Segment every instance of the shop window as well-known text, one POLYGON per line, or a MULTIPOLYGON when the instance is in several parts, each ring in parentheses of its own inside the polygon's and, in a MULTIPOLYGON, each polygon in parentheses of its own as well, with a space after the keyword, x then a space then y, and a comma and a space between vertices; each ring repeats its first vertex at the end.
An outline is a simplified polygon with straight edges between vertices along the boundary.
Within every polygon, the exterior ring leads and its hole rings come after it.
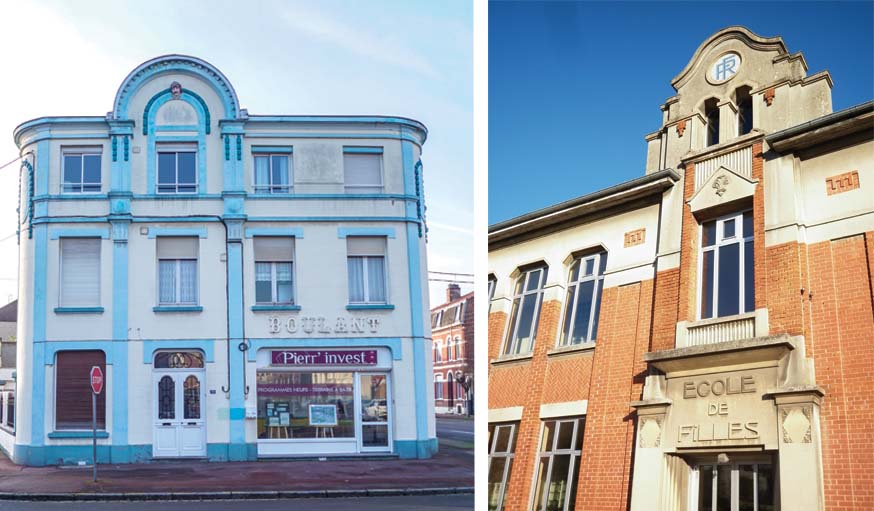
POLYGON ((350 303, 387 303, 385 263, 386 237, 365 237, 349 236, 347 240, 347 258, 349 293, 350 303))
POLYGON ((157 237, 158 274, 158 301, 160 305, 173 305, 194 304, 198 303, 198 237, 157 237))
POLYGON ((63 149, 62 154, 62 193, 97 193, 101 191, 101 148, 91 148, 63 149))
POLYGON ((489 424, 489 442, 488 471, 488 511, 502 511, 504 507, 504 498, 511 473, 518 426, 518 422, 508 424, 489 424))
POLYGON ((287 154, 258 154, 254 156, 254 189, 255 193, 289 193, 292 189, 293 177, 293 159, 287 154))
POLYGON ((101 239, 97 238, 61 238, 60 243, 61 263, 60 288, 60 307, 84 307, 100 305, 100 261, 101 239))
POLYGON ((735 95, 736 103, 738 107, 738 135, 741 136, 748 133, 752 130, 753 116, 753 107, 752 98, 750 94, 751 87, 747 86, 737 88, 735 95))
POLYGON ((700 280, 700 319, 729 316, 753 311, 755 306, 753 227, 752 211, 745 211, 705 222, 700 226, 701 254, 699 270, 700 280))
MULTIPOLYGON (((57 353, 55 364, 55 429, 60 430, 72 429, 77 430, 92 429, 92 406, 90 378, 90 371, 93 366, 99 366, 106 375, 105 356, 103 351, 92 350, 88 351, 61 351, 57 353)), ((106 391, 96 396, 97 408, 97 429, 105 429, 106 405, 106 391)))
POLYGON ((179 194, 196 193, 198 189, 196 145, 192 144, 184 144, 182 145, 160 145, 157 152, 158 167, 157 194, 179 194))
POLYGON ((705 101, 704 108, 705 117, 707 124, 707 136, 706 145, 709 146, 715 145, 719 143, 719 115, 718 99, 712 98, 705 101))
POLYGON ((382 167, 382 148, 344 148, 344 184, 346 193, 379 193, 383 192, 382 167))
POLYGON ((278 439, 355 438, 354 372, 297 372, 257 371, 258 418, 258 439, 278 439))
POLYGON ((435 393, 435 399, 443 399, 443 380, 441 374, 435 374, 434 381, 435 393))
POLYGON ((295 302, 294 292, 293 265, 295 242, 294 237, 255 237, 253 242, 254 246, 256 304, 291 304, 295 302))
POLYGON ((564 420, 550 420, 543 423, 534 494, 534 511, 574 510, 584 430, 584 418, 564 420))
POLYGON ((595 254, 576 258, 570 266, 563 326, 559 346, 577 345, 586 342, 592 342, 596 340, 604 274, 606 266, 606 253, 595 254))
POLYGON ((531 352, 535 340, 535 336, 539 320, 539 315, 543 289, 545 284, 548 270, 544 265, 524 271, 517 280, 514 295, 512 309, 510 315, 510 321, 504 351, 505 355, 525 354, 531 352))

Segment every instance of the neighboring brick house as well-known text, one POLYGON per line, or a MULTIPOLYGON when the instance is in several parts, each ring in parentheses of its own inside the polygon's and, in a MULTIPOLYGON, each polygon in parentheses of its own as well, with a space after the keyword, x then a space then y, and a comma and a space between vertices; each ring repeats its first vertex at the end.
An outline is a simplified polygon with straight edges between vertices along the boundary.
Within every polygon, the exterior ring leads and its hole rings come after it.
POLYGON ((649 135, 645 176, 489 227, 489 508, 509 510, 815 510, 874 509, 874 402, 868 389, 874 361, 874 101, 831 113, 831 77, 826 70, 809 76, 803 55, 789 53, 781 37, 763 38, 742 27, 728 27, 705 40, 672 83, 677 93, 662 105, 662 128, 649 135))
POLYGON ((461 295, 459 285, 452 283, 447 287, 446 302, 431 310, 432 340, 434 380, 435 412, 439 414, 472 414, 474 386, 469 386, 469 392, 465 392, 464 385, 458 379, 459 374, 464 378, 472 378, 474 369, 474 292, 461 295))

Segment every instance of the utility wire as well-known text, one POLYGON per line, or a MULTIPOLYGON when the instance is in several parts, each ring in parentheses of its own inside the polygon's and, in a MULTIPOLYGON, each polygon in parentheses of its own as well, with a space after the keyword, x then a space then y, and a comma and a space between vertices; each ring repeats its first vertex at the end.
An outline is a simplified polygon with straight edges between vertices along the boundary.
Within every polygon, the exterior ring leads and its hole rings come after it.
POLYGON ((16 158, 1 166, 0 165, 0 170, 25 157, 31 154, 33 154, 31 150, 23 155, 20 156, 16 158))

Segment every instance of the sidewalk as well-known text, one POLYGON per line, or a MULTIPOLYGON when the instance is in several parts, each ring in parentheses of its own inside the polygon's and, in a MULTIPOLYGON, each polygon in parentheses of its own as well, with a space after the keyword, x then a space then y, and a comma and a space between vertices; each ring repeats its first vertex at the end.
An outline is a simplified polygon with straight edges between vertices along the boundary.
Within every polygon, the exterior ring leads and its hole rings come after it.
POLYGON ((163 461, 146 464, 114 465, 98 465, 98 483, 92 483, 92 468, 24 467, 13 464, 6 456, 0 456, 0 499, 21 498, 24 493, 28 499, 75 498, 156 499, 316 497, 320 496, 421 494, 426 493, 471 493, 474 482, 472 456, 441 443, 441 451, 433 459, 423 460, 318 460, 208 463, 204 461, 163 461))

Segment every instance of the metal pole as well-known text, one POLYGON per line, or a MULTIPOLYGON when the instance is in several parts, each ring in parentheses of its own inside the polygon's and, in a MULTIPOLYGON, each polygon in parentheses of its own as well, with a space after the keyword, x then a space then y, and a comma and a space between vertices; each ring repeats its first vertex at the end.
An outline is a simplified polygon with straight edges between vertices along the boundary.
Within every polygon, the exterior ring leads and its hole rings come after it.
POLYGON ((93 482, 97 482, 97 458, 96 415, 96 393, 92 392, 92 432, 93 436, 92 440, 93 446, 93 482))

